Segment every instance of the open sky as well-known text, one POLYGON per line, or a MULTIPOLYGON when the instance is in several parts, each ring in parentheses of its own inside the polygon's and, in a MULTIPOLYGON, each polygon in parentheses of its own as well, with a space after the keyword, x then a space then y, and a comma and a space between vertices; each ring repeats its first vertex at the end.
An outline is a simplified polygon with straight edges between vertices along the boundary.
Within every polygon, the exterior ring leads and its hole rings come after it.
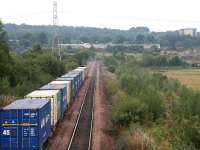
MULTIPOLYGON (((175 30, 181 28, 190 27, 194 27, 200 29, 200 0, 57 0, 58 4, 58 9, 59 25, 76 26, 81 26, 98 27, 105 28, 103 27, 118 29, 128 29, 131 27, 141 26, 145 26, 149 27, 152 31, 158 31, 175 30)), ((48 25, 52 24, 52 14, 53 0, 1 0, 0 5, 0 19, 5 23, 12 23, 21 24, 23 23, 35 25, 48 25)))

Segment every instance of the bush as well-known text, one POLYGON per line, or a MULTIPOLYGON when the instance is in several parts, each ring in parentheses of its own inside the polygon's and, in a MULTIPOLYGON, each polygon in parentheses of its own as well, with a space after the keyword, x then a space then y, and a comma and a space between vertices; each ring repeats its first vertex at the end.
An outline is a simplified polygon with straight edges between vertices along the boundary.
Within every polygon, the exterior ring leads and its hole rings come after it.
POLYGON ((120 82, 122 89, 126 91, 129 95, 138 95, 143 88, 143 80, 138 76, 132 72, 128 72, 130 73, 122 73, 120 77, 120 82))
POLYGON ((36 58, 35 59, 33 62, 34 63, 41 67, 41 69, 47 73, 51 74, 54 78, 61 75, 65 73, 64 66, 65 65, 54 57, 50 55, 46 54, 42 54, 44 55, 40 55, 36 58))
POLYGON ((142 101, 146 104, 148 113, 152 114, 153 118, 152 117, 153 121, 154 121, 159 118, 164 116, 165 112, 165 110, 163 100, 162 100, 158 91, 152 87, 148 86, 145 90, 141 92, 140 97, 141 101, 142 101))
POLYGON ((116 149, 119 150, 125 150, 123 149, 130 150, 153 150, 157 149, 156 146, 156 145, 152 137, 143 130, 139 125, 135 124, 131 124, 126 130, 121 133, 120 138, 119 136, 116 143, 117 145, 116 149))
MULTIPOLYGON (((160 126, 159 130, 155 131, 154 137, 156 137, 160 140, 159 146, 164 147, 170 145, 171 149, 175 149, 180 150, 184 149, 191 150, 195 150, 200 149, 200 92, 195 92, 182 85, 177 81, 168 78, 159 73, 153 73, 146 68, 140 68, 143 66, 172 66, 182 65, 182 63, 178 57, 170 58, 160 58, 157 56, 153 56, 147 58, 143 64, 136 61, 138 60, 131 60, 130 57, 124 59, 118 59, 115 57, 105 59, 108 67, 115 66, 115 72, 119 81, 119 85, 114 83, 107 89, 109 96, 113 103, 112 109, 113 113, 113 120, 115 124, 129 130, 132 123, 137 123, 141 127, 145 127, 150 130, 155 129, 155 126, 160 126), (164 134, 162 130, 166 130, 164 134)), ((140 148, 144 141, 141 135, 143 135, 140 131, 136 130, 136 134, 133 130, 130 135, 122 136, 119 138, 119 142, 122 143, 121 149, 129 149, 140 148)))
POLYGON ((4 78, 5 79, 0 79, 0 95, 7 94, 9 93, 10 89, 10 83, 8 79, 4 78))
POLYGON ((138 100, 138 99, 128 97, 124 96, 126 97, 118 97, 118 100, 113 102, 113 121, 117 124, 127 126, 132 122, 143 122, 143 120, 145 116, 148 112, 147 110, 147 106, 143 103, 138 100))
POLYGON ((117 82, 112 80, 108 80, 106 83, 105 81, 106 85, 106 89, 108 90, 106 90, 109 97, 115 96, 116 93, 117 95, 121 93, 119 93, 120 91, 119 86, 117 82))
POLYGON ((116 59, 113 57, 105 57, 104 59, 104 63, 108 68, 109 71, 113 73, 115 72, 115 68, 116 69, 118 64, 116 59))
POLYGON ((95 57, 95 53, 93 51, 87 50, 83 50, 81 51, 80 51, 74 55, 74 58, 76 58, 78 62, 78 64, 82 66, 83 65, 87 65, 87 63, 89 59, 93 59, 95 57))
POLYGON ((129 128, 129 145, 130 149, 147 150, 155 150, 156 148, 156 144, 154 142, 153 138, 149 135, 139 126, 135 124, 131 124, 129 128))
POLYGON ((3 72, 0 72, 0 94, 9 95, 13 95, 17 97, 22 97, 28 93, 29 92, 36 89, 52 80, 57 77, 78 66, 78 62, 75 57, 76 56, 70 56, 62 61, 59 60, 55 57, 51 55, 47 52, 41 49, 39 50, 38 51, 36 46, 34 50, 32 50, 28 51, 22 54, 13 54, 8 56, 12 59, 9 60, 12 62, 6 63, 1 60, 0 61, 0 67, 2 63, 2 66, 6 67, 3 72))

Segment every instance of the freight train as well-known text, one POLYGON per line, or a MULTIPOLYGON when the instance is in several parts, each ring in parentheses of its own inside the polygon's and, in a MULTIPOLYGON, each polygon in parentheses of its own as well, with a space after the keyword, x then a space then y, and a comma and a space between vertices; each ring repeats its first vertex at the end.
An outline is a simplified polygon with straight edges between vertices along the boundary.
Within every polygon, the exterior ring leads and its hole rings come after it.
POLYGON ((39 89, 32 92, 26 95, 23 99, 17 100, 5 107, 0 111, 0 150, 40 150, 51 135, 55 131, 58 121, 61 120, 64 114, 68 109, 73 101, 78 91, 85 79, 88 71, 88 67, 79 67, 75 69, 60 77, 39 89))

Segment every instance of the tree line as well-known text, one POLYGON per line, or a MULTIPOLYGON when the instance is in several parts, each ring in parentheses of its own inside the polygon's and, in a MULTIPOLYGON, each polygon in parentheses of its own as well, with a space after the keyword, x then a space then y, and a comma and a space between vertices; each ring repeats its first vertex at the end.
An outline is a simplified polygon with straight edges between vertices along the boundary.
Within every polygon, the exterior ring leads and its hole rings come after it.
POLYGON ((40 87, 42 85, 46 84, 50 81, 74 68, 79 66, 86 65, 88 60, 94 57, 94 53, 88 50, 84 50, 78 51, 71 55, 64 55, 62 61, 58 60, 57 57, 53 56, 49 50, 41 48, 39 45, 34 46, 27 51, 21 54, 19 53, 11 53, 9 50, 9 46, 7 36, 5 30, 3 30, 3 26, 0 22, 0 97, 11 96, 18 97, 22 97, 29 92, 40 87))
MULTIPOLYGON (((186 48, 193 48, 200 47, 200 36, 195 37, 187 36, 183 36, 179 35, 177 31, 171 32, 154 32, 150 31, 147 27, 141 27, 131 28, 128 30, 122 30, 112 29, 102 28, 104 29, 98 28, 80 27, 76 27, 58 26, 58 33, 61 43, 105 43, 128 44, 136 44, 151 43, 155 43, 159 44, 163 47, 171 49, 186 48)), ((52 38, 54 33, 54 29, 53 26, 36 26, 21 24, 23 25, 8 24, 4 24, 4 28, 8 33, 9 40, 12 50, 19 51, 32 47, 35 44, 42 44, 42 46, 47 47, 51 46, 52 42, 52 38)), ((116 47, 112 50, 114 51, 120 48, 116 47)), ((128 51, 132 48, 124 48, 128 51)), ((136 49, 135 47, 132 49, 136 49)))

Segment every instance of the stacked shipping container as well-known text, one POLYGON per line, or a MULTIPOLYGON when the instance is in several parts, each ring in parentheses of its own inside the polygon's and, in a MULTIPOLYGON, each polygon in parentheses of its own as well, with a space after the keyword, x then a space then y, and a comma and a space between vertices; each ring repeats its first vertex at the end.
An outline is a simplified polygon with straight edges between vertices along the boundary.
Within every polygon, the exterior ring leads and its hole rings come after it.
POLYGON ((40 149, 45 141, 46 141, 51 131, 51 124, 50 126, 51 119, 50 115, 51 109, 50 103, 48 99, 40 99, 30 100, 24 99, 22 100, 18 100, 11 104, 6 107, 4 107, 0 114, 0 124, 1 122, 0 131, 1 134, 0 139, 0 149, 3 150, 25 150, 40 149))
POLYGON ((72 95, 72 91, 71 93, 72 86, 71 81, 53 81, 48 84, 50 85, 63 85, 63 83, 66 87, 67 85, 67 102, 69 106, 70 101, 71 103, 72 95))
POLYGON ((76 85, 75 78, 66 78, 68 77, 65 78, 61 77, 63 78, 58 78, 54 81, 67 81, 71 82, 71 88, 72 86, 71 93, 72 97, 74 97, 76 93, 76 85))
POLYGON ((61 104, 60 102, 61 106, 60 105, 61 109, 61 113, 63 114, 67 108, 68 103, 67 96, 68 95, 70 94, 67 94, 67 85, 60 84, 54 85, 56 84, 52 85, 46 85, 40 88, 39 90, 60 90, 61 94, 61 104))
POLYGON ((38 99, 38 98, 42 99, 46 99, 46 98, 50 99, 51 103, 51 125, 52 125, 54 129, 61 115, 61 92, 58 90, 36 90, 25 96, 28 99, 38 99))
POLYGON ((87 67, 78 67, 78 68, 70 72, 42 87, 38 90, 32 92, 25 96, 25 99, 16 101, 4 108, 0 112, 0 150, 33 150, 40 149, 49 136, 51 132, 51 128, 54 130, 58 121, 67 109, 71 101, 76 94, 82 83, 85 79, 87 72, 87 67))

